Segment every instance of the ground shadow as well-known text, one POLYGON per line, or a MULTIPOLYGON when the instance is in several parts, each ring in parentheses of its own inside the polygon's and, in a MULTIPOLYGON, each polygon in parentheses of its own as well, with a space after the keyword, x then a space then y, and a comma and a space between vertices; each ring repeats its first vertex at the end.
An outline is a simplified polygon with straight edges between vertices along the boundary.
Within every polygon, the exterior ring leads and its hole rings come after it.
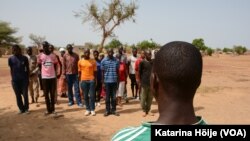
POLYGON ((30 114, 19 114, 15 111, 11 111, 7 108, 0 108, 0 140, 3 141, 35 141, 33 140, 39 141, 62 140, 71 140, 78 141, 82 140, 91 141, 100 140, 103 138, 99 134, 93 133, 88 130, 78 130, 80 125, 80 129, 87 128, 85 127, 91 128, 91 124, 89 124, 90 120, 86 118, 77 120, 73 120, 70 118, 66 118, 63 116, 58 117, 60 118, 55 118, 51 115, 47 116, 41 115, 40 111, 45 110, 44 108, 37 110, 31 111, 30 114))
POLYGON ((141 108, 135 108, 131 109, 127 109, 119 111, 117 111, 121 114, 126 113, 133 113, 139 111, 141 111, 141 108))

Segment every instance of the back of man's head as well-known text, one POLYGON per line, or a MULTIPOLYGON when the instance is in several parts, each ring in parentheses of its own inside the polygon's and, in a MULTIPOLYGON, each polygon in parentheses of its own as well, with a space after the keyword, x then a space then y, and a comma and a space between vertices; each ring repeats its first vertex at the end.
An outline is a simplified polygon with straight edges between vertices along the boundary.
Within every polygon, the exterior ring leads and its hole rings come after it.
POLYGON ((174 41, 167 44, 161 47, 161 48, 157 53, 155 57, 155 61, 153 67, 153 72, 159 81, 163 90, 167 95, 176 99, 183 100, 189 100, 193 99, 195 93, 201 82, 202 70, 202 58, 200 53, 198 49, 193 45, 189 43, 180 41, 174 41))

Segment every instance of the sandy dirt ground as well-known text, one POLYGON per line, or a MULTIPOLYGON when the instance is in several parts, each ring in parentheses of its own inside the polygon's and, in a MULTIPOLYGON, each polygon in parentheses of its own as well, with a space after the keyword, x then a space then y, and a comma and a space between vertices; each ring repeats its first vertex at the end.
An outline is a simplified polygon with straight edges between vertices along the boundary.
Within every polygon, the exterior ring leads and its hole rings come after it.
MULTIPOLYGON (((122 108, 118 106, 117 110, 121 115, 118 117, 112 115, 104 118, 103 114, 105 111, 104 101, 101 102, 101 106, 96 108, 97 116, 84 116, 85 108, 79 108, 75 105, 71 107, 67 106, 68 99, 58 97, 60 104, 56 106, 56 111, 63 116, 56 119, 50 116, 43 116, 46 109, 44 102, 44 97, 39 97, 39 107, 35 104, 30 104, 30 115, 17 115, 18 110, 14 93, 11 86, 10 79, 9 69, 7 65, 7 58, 5 57, 0 59, 0 141, 50 141, 54 140, 63 141, 94 140, 110 140, 112 135, 120 129, 129 126, 139 126, 142 121, 154 121, 158 118, 157 104, 154 100, 151 111, 155 113, 155 116, 142 117, 142 113, 139 101, 135 100, 130 100, 129 104, 124 104, 122 108)), ((209 124, 250 124, 250 55, 237 56, 225 55, 219 55, 221 56, 204 57, 203 60, 204 64, 202 82, 196 94, 194 102, 195 110, 197 115, 201 115, 209 124)), ((130 86, 128 85, 129 96, 131 96, 130 86)))

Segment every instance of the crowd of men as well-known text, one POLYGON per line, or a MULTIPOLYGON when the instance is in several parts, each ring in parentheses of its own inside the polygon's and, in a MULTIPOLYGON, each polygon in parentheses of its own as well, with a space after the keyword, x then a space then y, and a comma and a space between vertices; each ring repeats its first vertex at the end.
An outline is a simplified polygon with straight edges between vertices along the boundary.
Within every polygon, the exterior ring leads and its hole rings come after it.
POLYGON ((144 113, 143 116, 150 114, 150 107, 154 96, 158 104, 159 116, 155 122, 143 122, 141 126, 137 127, 131 127, 118 131, 111 139, 115 141, 128 140, 150 140, 151 132, 151 125, 171 125, 176 124, 207 125, 201 116, 196 116, 194 111, 193 100, 197 89, 201 82, 203 63, 200 51, 193 45, 189 43, 180 41, 176 41, 165 44, 152 58, 152 54, 149 50, 142 51, 140 57, 137 56, 137 49, 133 49, 132 55, 127 58, 122 46, 119 51, 115 56, 112 49, 107 49, 107 56, 99 58, 99 51, 93 51, 94 59, 90 58, 90 49, 85 49, 81 59, 74 51, 72 45, 67 45, 67 53, 64 49, 60 49, 61 55, 59 56, 53 53, 54 47, 47 42, 43 42, 43 51, 36 58, 32 55, 30 47, 27 50, 28 57, 22 55, 20 47, 17 44, 12 47, 13 54, 8 61, 11 71, 13 89, 16 95, 17 103, 20 113, 29 113, 28 87, 33 90, 31 83, 34 87, 36 93, 34 98, 34 92, 30 92, 32 102, 37 102, 39 94, 37 80, 40 76, 43 91, 45 98, 47 110, 44 115, 52 114, 56 114, 55 109, 55 104, 57 95, 64 97, 68 97, 69 101, 68 105, 71 106, 75 104, 73 96, 74 95, 76 102, 79 107, 83 107, 83 105, 80 93, 79 84, 84 96, 84 103, 86 107, 85 115, 95 115, 95 103, 100 101, 101 94, 105 93, 105 99, 106 111, 103 116, 113 115, 120 116, 116 109, 116 104, 122 106, 122 99, 128 100, 126 85, 128 76, 130 77, 131 83, 132 96, 136 99, 139 97, 142 109, 144 113), (72 90, 74 85, 74 94, 72 90))
POLYGON ((118 116, 120 115, 116 110, 117 105, 122 106, 123 100, 124 99, 126 103, 129 102, 127 91, 127 79, 130 78, 131 84, 132 98, 139 100, 145 117, 149 113, 153 97, 150 93, 150 89, 149 84, 150 74, 153 62, 151 58, 151 51, 145 50, 141 51, 140 57, 137 53, 137 49, 133 47, 131 56, 127 56, 123 47, 119 47, 118 51, 115 55, 113 49, 108 49, 106 57, 95 50, 91 53, 90 49, 86 48, 83 50, 83 54, 79 57, 78 53, 73 52, 73 46, 69 44, 64 48, 59 49, 60 54, 58 56, 54 51, 54 46, 46 41, 44 41, 38 55, 34 55, 32 51, 32 47, 28 47, 25 52, 28 54, 23 55, 19 46, 13 44, 12 51, 13 54, 8 61, 11 72, 13 90, 14 90, 20 114, 24 113, 29 114, 29 103, 28 92, 31 98, 31 103, 38 103, 39 93, 39 87, 43 92, 42 96, 44 96, 47 110, 44 115, 55 114, 55 104, 60 102, 56 99, 59 96, 64 98, 68 98, 68 107, 76 104, 80 107, 86 107, 85 116, 91 115, 95 117, 95 106, 100 106, 101 97, 105 98, 105 104, 106 110, 103 116, 107 116, 111 114, 118 116))

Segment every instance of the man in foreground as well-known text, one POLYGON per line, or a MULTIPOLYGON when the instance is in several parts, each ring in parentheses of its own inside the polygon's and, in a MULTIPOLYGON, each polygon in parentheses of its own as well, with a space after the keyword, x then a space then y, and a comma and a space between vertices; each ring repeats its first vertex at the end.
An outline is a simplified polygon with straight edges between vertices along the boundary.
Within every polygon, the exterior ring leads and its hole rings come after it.
POLYGON ((119 132, 111 139, 115 141, 128 140, 150 140, 151 129, 151 125, 202 125, 206 124, 204 120, 200 117, 195 115, 193 101, 195 93, 201 82, 202 70, 202 59, 201 55, 199 51, 196 47, 189 43, 178 41, 174 41, 176 42, 171 42, 163 46, 157 53, 153 66, 151 74, 150 82, 151 94, 153 94, 158 104, 159 116, 158 120, 154 122, 147 122, 138 127, 132 127, 124 129, 119 132))

